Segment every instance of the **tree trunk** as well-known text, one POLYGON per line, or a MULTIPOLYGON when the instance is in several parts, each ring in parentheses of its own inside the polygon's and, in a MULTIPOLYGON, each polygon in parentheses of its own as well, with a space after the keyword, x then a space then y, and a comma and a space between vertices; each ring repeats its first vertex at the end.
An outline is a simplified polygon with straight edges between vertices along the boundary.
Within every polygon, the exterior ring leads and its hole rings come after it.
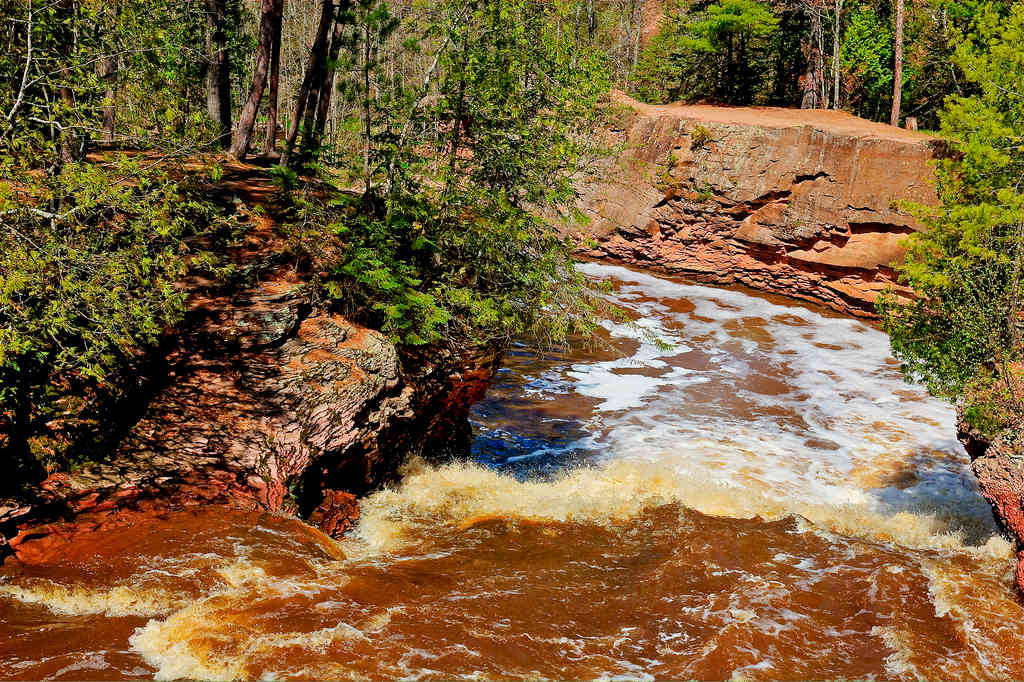
POLYGON ((803 88, 804 93, 802 98, 801 109, 814 109, 819 108, 821 97, 820 92, 822 65, 822 55, 818 46, 822 32, 820 15, 816 10, 812 10, 811 19, 810 43, 807 54, 808 58, 807 70, 804 77, 803 88))
POLYGON ((268 86, 268 114, 266 132, 266 138, 264 142, 264 153, 271 156, 276 150, 279 104, 280 55, 282 34, 282 23, 279 16, 273 28, 269 81, 268 86))
POLYGON ((104 103, 103 107, 102 138, 104 142, 109 144, 113 141, 116 109, 117 58, 112 56, 105 56, 98 62, 97 69, 98 74, 105 85, 104 103))
MULTIPOLYGON (((78 48, 77 36, 72 29, 75 24, 77 8, 74 0, 59 0, 52 6, 55 16, 57 28, 53 32, 53 40, 56 47, 55 51, 58 56, 58 63, 72 64, 78 48)), ((58 145, 61 164, 68 164, 78 159, 84 150, 84 139, 81 133, 72 128, 64 129, 53 127, 51 133, 58 145)), ((61 79, 61 84, 55 89, 62 105, 68 111, 73 111, 76 105, 75 91, 61 79)), ((62 118, 57 112, 52 112, 51 117, 56 120, 62 118)))
POLYGON ((904 12, 904 0, 896 0, 896 26, 894 56, 894 87, 892 111, 890 122, 892 126, 899 126, 901 103, 903 72, 904 12))
POLYGON ((448 204, 455 185, 457 168, 458 152, 461 142, 462 123, 465 116, 465 99, 467 82, 466 77, 466 70, 469 58, 469 36, 465 35, 463 39, 458 77, 459 77, 455 111, 453 117, 450 143, 451 147, 449 161, 448 175, 445 181, 444 197, 446 214, 448 204))
POLYGON ((725 100, 730 104, 733 103, 730 90, 734 87, 733 78, 734 65, 733 44, 733 33, 727 34, 726 53, 726 64, 724 82, 718 93, 719 97, 725 100))
POLYGON ((363 160, 365 183, 365 195, 369 198, 371 191, 370 150, 372 129, 371 122, 370 63, 371 50, 369 21, 365 21, 364 27, 363 72, 364 90, 363 94, 364 116, 364 155, 363 160))
POLYGON ((259 106, 266 86, 273 41, 275 22, 280 23, 284 0, 262 0, 262 12, 257 55, 250 92, 239 117, 238 128, 234 143, 231 148, 231 154, 239 159, 244 159, 248 151, 259 106))
POLYGON ((226 8, 226 0, 206 0, 206 21, 207 71, 206 78, 207 90, 206 94, 207 110, 210 119, 218 124, 219 129, 216 141, 221 148, 228 149, 231 145, 231 125, 230 58, 228 48, 228 38, 226 8))
POLYGON ((281 167, 287 167, 297 138, 300 122, 304 119, 307 109, 313 105, 318 93, 314 90, 314 86, 322 81, 321 73, 327 56, 328 38, 332 25, 335 20, 333 0, 323 0, 320 19, 304 77, 299 90, 295 112, 290 123, 280 163, 281 167))
POLYGON ((306 134, 310 136, 305 146, 309 149, 314 149, 320 146, 325 130, 335 85, 334 79, 336 71, 335 66, 345 39, 344 32, 344 24, 340 21, 336 20, 326 67, 323 74, 323 79, 319 88, 319 100, 317 105, 315 121, 311 131, 306 134))
POLYGON ((636 0, 635 25, 635 31, 633 41, 633 46, 632 55, 629 73, 630 81, 637 70, 639 51, 643 29, 643 8, 644 4, 642 0, 636 0))
POLYGON ((838 110, 840 107, 840 48, 841 42, 840 35, 841 13, 843 4, 843 0, 835 0, 834 30, 833 33, 833 76, 834 80, 833 85, 833 109, 838 110))

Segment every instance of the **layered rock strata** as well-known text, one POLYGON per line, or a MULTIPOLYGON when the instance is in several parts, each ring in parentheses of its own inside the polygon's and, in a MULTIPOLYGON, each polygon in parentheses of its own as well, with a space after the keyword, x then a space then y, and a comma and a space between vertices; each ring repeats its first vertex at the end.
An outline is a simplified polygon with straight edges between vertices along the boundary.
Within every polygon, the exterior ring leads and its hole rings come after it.
POLYGON ((958 423, 958 436, 971 458, 971 468, 977 478, 982 495, 991 505, 997 522, 1005 533, 1015 542, 1017 552, 1016 583, 1018 590, 1024 593, 1024 431, 1017 429, 1007 429, 994 438, 986 437, 970 426, 961 413, 958 423))
MULTIPOLYGON (((108 459, 49 477, 34 494, 0 507, 0 538, 23 562, 44 561, 62 546, 95 529, 142 522, 149 516, 197 504, 299 514, 336 537, 358 519, 356 496, 389 479, 406 455, 438 456, 469 451, 469 407, 483 396, 500 361, 501 350, 432 348, 413 353, 400 351, 381 334, 318 306, 302 276, 287 267, 262 268, 253 285, 227 291, 196 278, 182 283, 191 290, 185 322, 173 334, 162 362, 153 363, 158 375, 141 408, 125 405, 127 427, 108 459)), ((240 258, 252 265, 279 262, 281 244, 268 220, 249 237, 249 251, 240 258)))
POLYGON ((872 316, 878 294, 890 285, 903 294, 910 293, 896 283, 892 266, 904 256, 903 238, 920 227, 901 202, 928 204, 937 201, 929 161, 944 151, 941 142, 928 136, 865 121, 842 112, 671 105, 651 107, 616 94, 619 121, 611 135, 616 154, 599 180, 586 186, 580 207, 587 220, 573 228, 581 235, 580 253, 589 257, 639 265, 709 283, 735 284, 815 302, 850 315, 872 316))

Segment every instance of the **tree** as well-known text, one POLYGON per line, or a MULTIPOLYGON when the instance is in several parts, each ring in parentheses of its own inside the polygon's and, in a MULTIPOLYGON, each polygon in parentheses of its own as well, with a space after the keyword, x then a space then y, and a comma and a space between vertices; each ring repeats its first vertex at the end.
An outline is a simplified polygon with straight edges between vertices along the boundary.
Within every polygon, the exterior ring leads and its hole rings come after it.
POLYGON ((280 59, 282 36, 282 20, 276 20, 272 27, 270 68, 268 88, 268 98, 266 136, 264 142, 264 155, 274 155, 276 148, 279 107, 280 72, 280 59))
POLYGON ((695 100, 708 97, 730 104, 743 105, 752 103, 761 90, 770 61, 766 53, 777 30, 779 19, 767 4, 753 0, 723 0, 696 12, 681 11, 668 14, 662 28, 642 57, 637 68, 637 92, 642 95, 648 92, 667 93, 669 100, 684 94, 695 100), (674 84, 665 88, 666 81, 674 84))
POLYGON ((806 47, 807 69, 803 79, 803 95, 801 102, 801 109, 816 109, 822 105, 824 77, 822 49, 821 45, 823 41, 822 35, 821 8, 815 3, 806 3, 805 6, 810 16, 811 28, 809 35, 809 41, 806 47))
POLYGON ((862 5, 851 11, 840 54, 840 65, 848 90, 847 104, 857 115, 875 119, 888 113, 892 91, 893 75, 891 67, 893 40, 888 27, 872 8, 862 5))
POLYGON ((253 72, 251 89, 239 116, 238 127, 230 154, 242 160, 248 152, 258 110, 266 87, 271 58, 274 51, 274 41, 280 39, 280 25, 282 18, 284 0, 262 0, 262 7, 256 60, 253 72))
POLYGON ((841 16, 843 4, 843 0, 835 0, 834 8, 833 35, 833 53, 832 57, 833 79, 833 109, 840 110, 840 71, 841 33, 841 16))
POLYGON ((228 45, 228 31, 227 0, 206 0, 207 88, 207 110, 209 117, 219 125, 219 131, 216 140, 218 145, 225 149, 229 149, 231 145, 232 120, 231 113, 231 66, 228 45))
MULTIPOLYGON (((580 176, 597 156, 592 144, 598 98, 608 86, 600 55, 558 26, 570 24, 575 8, 567 3, 526 0, 451 0, 440 5, 425 26, 416 25, 423 42, 389 40, 394 24, 378 2, 367 0, 354 8, 358 58, 341 90, 357 104, 346 126, 359 131, 359 142, 349 146, 350 177, 339 180, 344 188, 358 181, 364 190, 358 198, 342 191, 331 201, 337 212, 327 229, 347 244, 343 254, 322 253, 323 237, 311 238, 309 254, 317 269, 328 273, 326 289, 346 310, 359 311, 395 341, 410 345, 440 342, 506 343, 513 336, 530 333, 563 338, 568 332, 590 330, 599 300, 588 294, 590 286, 574 269, 571 253, 541 214, 555 215, 572 204, 580 176), (420 73, 402 73, 386 46, 423 54, 420 73)), ((319 217, 306 220, 304 230, 324 221, 319 217)))
POLYGON ((281 167, 288 167, 300 129, 301 122, 306 120, 307 112, 315 112, 327 73, 327 62, 331 36, 334 24, 339 20, 334 0, 323 0, 315 37, 310 52, 304 77, 298 92, 295 112, 291 120, 280 162, 281 167))
POLYGON ((894 51, 893 101, 890 122, 892 126, 899 126, 903 81, 904 13, 904 0, 896 0, 894 51))
POLYGON ((970 34, 959 37, 954 59, 977 94, 951 96, 941 116, 942 132, 951 142, 955 152, 937 165, 939 208, 917 208, 927 229, 910 237, 908 258, 900 270, 901 278, 920 294, 914 301, 902 301, 890 294, 881 299, 880 309, 896 355, 902 362, 908 378, 924 382, 933 394, 952 400, 964 400, 968 419, 990 431, 1024 418, 1024 399, 1016 367, 1024 355, 1022 339, 1022 281, 1024 270, 1024 74, 1024 4, 1016 3, 1005 15, 992 6, 983 9, 970 34))
POLYGON ((186 252, 203 262, 190 238, 205 229, 208 208, 194 198, 180 169, 172 179, 170 154, 162 153, 163 167, 113 154, 97 164, 88 157, 98 139, 125 139, 143 148, 189 154, 212 139, 201 105, 204 52, 182 50, 184 44, 200 44, 205 18, 196 3, 153 7, 138 0, 121 0, 116 3, 54 3, 49 0, 9 3, 0 0, 0 9, 13 20, 0 26, 5 51, 0 57, 0 449, 7 476, 0 486, 16 485, 43 474, 41 464, 68 464, 52 434, 58 423, 79 435, 107 430, 89 427, 108 398, 138 386, 137 363, 181 313, 183 293, 174 285, 186 267, 186 252), (111 109, 121 103, 116 120, 111 109))
MULTIPOLYGON (((104 392, 117 391, 120 382, 131 383, 129 372, 144 348, 155 343, 166 326, 180 319, 184 294, 173 285, 185 270, 181 238, 192 230, 197 218, 177 196, 180 187, 158 172, 144 172, 130 164, 121 166, 116 173, 93 164, 72 162, 45 183, 50 192, 50 205, 42 208, 23 203, 8 188, 0 193, 0 214, 5 226, 0 232, 0 406, 0 428, 8 436, 6 462, 29 473, 38 458, 30 446, 31 438, 45 432, 46 421, 83 411, 75 406, 104 392), (117 180, 117 172, 131 177, 131 184, 117 180)), ((6 177, 23 177, 9 167, 2 167, 6 177)))

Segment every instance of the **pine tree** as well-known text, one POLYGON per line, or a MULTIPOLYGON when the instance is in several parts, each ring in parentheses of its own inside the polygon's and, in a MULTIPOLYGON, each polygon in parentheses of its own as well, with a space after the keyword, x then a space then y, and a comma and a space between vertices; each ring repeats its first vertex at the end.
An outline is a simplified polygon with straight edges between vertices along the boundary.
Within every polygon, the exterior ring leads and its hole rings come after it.
POLYGON ((910 238, 907 261, 900 269, 901 278, 920 294, 909 304, 890 295, 882 299, 881 312, 895 352, 909 378, 923 381, 933 394, 952 400, 965 400, 968 416, 992 429, 1024 419, 1024 397, 1016 368, 1024 356, 1022 305, 1024 264, 1024 88, 1024 4, 1016 3, 1006 14, 991 6, 983 10, 971 33, 960 38, 954 59, 978 94, 970 96, 951 96, 942 115, 942 132, 952 142, 954 153, 940 162, 937 171, 940 206, 935 209, 918 208, 926 229, 910 238))

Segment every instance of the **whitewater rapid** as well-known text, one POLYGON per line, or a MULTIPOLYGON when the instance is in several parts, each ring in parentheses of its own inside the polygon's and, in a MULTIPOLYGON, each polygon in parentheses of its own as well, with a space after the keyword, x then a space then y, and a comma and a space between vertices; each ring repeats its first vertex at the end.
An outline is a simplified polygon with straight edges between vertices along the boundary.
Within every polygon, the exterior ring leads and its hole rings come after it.
POLYGON ((474 460, 462 462, 407 461, 401 482, 362 499, 359 525, 337 544, 289 518, 205 509, 171 515, 150 527, 124 530, 94 558, 0 578, 1 634, 16 645, 0 678, 101 676, 119 678, 636 679, 1011 679, 1024 677, 1023 609, 1012 590, 1010 545, 999 536, 953 433, 953 409, 903 381, 882 333, 869 324, 744 291, 698 286, 608 265, 585 264, 584 273, 614 282, 613 300, 629 312, 634 324, 609 324, 595 347, 538 349, 524 343, 513 349, 487 398, 474 411, 474 460))

